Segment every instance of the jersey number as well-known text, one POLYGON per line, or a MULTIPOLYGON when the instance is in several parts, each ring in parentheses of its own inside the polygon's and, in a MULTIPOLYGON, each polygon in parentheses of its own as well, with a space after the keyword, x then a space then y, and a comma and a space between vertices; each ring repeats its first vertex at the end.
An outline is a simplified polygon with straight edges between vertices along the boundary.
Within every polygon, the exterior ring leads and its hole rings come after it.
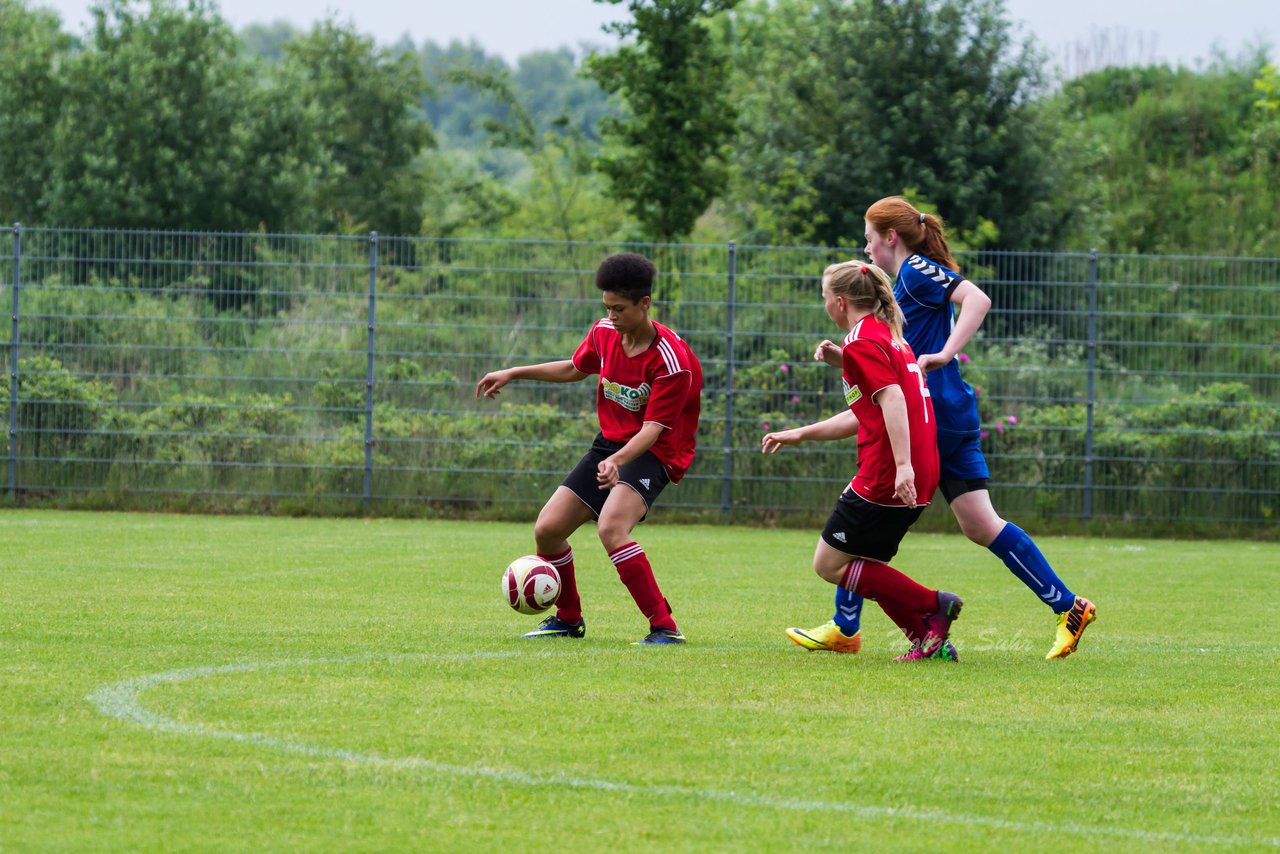
MULTIPOLYGON (((929 398, 931 395, 927 385, 924 373, 917 362, 907 362, 908 371, 917 375, 920 391, 922 398, 929 398)), ((928 422, 929 414, 929 406, 924 406, 924 412, 926 423, 928 422)))

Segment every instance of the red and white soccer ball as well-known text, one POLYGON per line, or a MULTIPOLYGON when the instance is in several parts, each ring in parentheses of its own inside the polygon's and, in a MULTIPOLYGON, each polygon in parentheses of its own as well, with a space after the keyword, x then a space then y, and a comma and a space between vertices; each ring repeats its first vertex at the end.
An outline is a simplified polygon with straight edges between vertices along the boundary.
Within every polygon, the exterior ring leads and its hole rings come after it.
POLYGON ((543 612, 555 604, 561 589, 560 575, 553 565, 538 557, 530 555, 517 558, 505 570, 502 581, 503 596, 512 608, 521 614, 535 614, 543 612))

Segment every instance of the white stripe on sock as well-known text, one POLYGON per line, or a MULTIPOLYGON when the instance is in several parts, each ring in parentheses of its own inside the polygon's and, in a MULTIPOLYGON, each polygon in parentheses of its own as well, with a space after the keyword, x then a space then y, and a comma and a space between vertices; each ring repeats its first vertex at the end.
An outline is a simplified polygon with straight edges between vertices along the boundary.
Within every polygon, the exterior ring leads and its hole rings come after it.
POLYGON ((636 556, 644 553, 642 548, 637 544, 633 544, 622 548, 609 555, 612 562, 616 565, 636 556))

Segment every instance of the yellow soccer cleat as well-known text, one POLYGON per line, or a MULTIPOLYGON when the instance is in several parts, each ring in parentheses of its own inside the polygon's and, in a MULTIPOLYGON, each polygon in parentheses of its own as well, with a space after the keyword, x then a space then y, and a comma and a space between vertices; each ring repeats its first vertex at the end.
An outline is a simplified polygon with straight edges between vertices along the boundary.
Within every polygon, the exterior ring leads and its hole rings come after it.
POLYGON ((859 652, 861 645, 861 634, 856 632, 852 637, 844 635, 834 620, 813 629, 787 628, 786 635, 795 643, 809 651, 828 651, 853 654, 859 652))
POLYGON ((1064 658, 1075 652, 1081 636, 1088 625, 1096 619, 1096 608, 1092 602, 1077 595, 1073 608, 1057 616, 1056 638, 1054 645, 1046 655, 1048 660, 1064 658))

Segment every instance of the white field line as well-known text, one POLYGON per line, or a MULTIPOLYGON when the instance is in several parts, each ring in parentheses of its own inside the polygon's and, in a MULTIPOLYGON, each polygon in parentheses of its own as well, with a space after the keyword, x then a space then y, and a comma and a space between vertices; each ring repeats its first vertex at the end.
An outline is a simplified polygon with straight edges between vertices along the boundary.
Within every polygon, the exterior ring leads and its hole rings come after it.
POLYGON ((425 771, 429 773, 478 777, 515 785, 549 786, 600 791, 636 793, 719 801, 742 806, 793 811, 835 812, 872 820, 882 819, 951 824, 1035 834, 1077 834, 1082 838, 1115 837, 1139 840, 1145 842, 1280 848, 1280 838, 1205 835, 1168 831, 1157 831, 1092 824, 1010 820, 938 809, 909 806, 883 806, 780 797, 735 790, 659 784, 636 784, 589 777, 567 777, 491 768, 480 765, 453 765, 419 757, 388 758, 377 754, 301 743, 266 735, 222 730, 203 724, 178 721, 144 708, 139 695, 152 688, 215 676, 373 661, 448 661, 519 656, 527 658, 531 654, 513 651, 446 654, 365 655, 346 657, 278 660, 172 670, 138 677, 104 685, 86 697, 104 716, 130 721, 152 731, 225 740, 318 759, 359 764, 397 771, 425 771))

